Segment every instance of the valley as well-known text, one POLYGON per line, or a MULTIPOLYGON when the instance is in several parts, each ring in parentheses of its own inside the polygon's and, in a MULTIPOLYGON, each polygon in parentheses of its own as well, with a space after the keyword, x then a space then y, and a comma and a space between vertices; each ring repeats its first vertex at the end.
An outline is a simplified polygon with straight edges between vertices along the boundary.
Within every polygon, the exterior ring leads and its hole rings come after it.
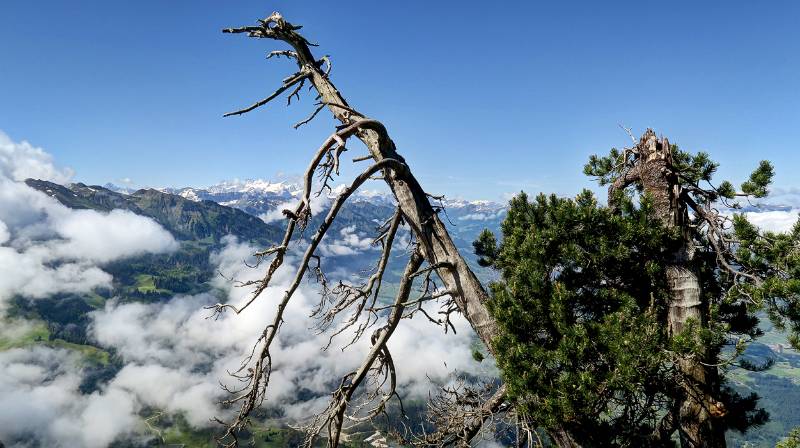
MULTIPOLYGON (((177 250, 161 254, 146 254, 104 263, 101 268, 113 278, 112 287, 96 289, 87 294, 59 294, 33 299, 15 296, 7 313, 8 321, 21 327, 10 337, 0 337, 0 350, 42 347, 66 351, 78 357, 83 377, 79 389, 86 395, 102 389, 126 366, 125 354, 98 342, 93 335, 93 315, 104 310, 111 302, 117 306, 128 303, 166 304, 178 297, 195 296, 224 301, 225 294, 218 285, 235 279, 224 279, 213 258, 233 241, 262 249, 278 244, 282 235, 282 219, 264 219, 283 207, 288 207, 298 194, 297 187, 282 185, 278 188, 267 182, 200 189, 147 189, 131 191, 81 184, 60 185, 52 182, 28 179, 26 185, 55 199, 72 210, 92 210, 103 213, 121 209, 152 219, 172 234, 178 244, 177 250)), ((370 272, 377 254, 371 243, 376 228, 391 215, 394 209, 391 198, 381 194, 367 194, 356 198, 344 208, 324 247, 332 277, 370 272)), ((189 446, 213 446, 214 428, 197 429, 179 414, 170 414, 154 407, 141 413, 144 431, 137 446, 158 446, 171 443, 189 446)), ((471 253, 471 243, 486 225, 496 230, 503 216, 503 206, 486 202, 451 201, 443 204, 456 242, 464 253, 471 253)), ((279 413, 261 415, 274 426, 254 427, 256 447, 286 446, 288 440, 301 439, 301 435, 285 427, 279 413)), ((403 266, 391 260, 380 300, 390 301, 403 266)), ((314 229, 331 200, 322 197, 307 228, 314 229)), ((412 415, 424 412, 424 401, 409 400, 405 403, 407 412, 412 415)), ((352 433, 352 443, 356 446, 373 432, 352 433)), ((471 255, 470 262, 487 282, 493 274, 480 268, 471 255)), ((403 250, 408 241, 407 231, 397 242, 397 250, 403 250)))

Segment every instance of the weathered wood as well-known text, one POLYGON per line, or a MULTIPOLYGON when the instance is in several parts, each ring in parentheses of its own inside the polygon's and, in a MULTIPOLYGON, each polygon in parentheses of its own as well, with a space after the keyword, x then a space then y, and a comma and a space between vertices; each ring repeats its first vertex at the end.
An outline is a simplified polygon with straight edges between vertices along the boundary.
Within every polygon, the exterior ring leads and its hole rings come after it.
MULTIPOLYGON (((397 200, 404 217, 421 244, 425 259, 432 264, 448 265, 436 270, 447 289, 451 291, 457 306, 491 352, 491 341, 497 333, 497 325, 485 306, 488 294, 457 249, 445 226, 431 205, 427 195, 411 171, 401 176, 391 170, 387 170, 386 181, 397 200)), ((321 102, 327 106, 335 117, 345 125, 368 118, 350 106, 329 78, 311 52, 307 40, 296 32, 294 27, 284 20, 278 13, 265 20, 271 24, 270 28, 249 27, 239 30, 224 30, 228 32, 247 32, 254 37, 262 37, 285 41, 293 47, 300 71, 309 74, 308 79, 317 91, 321 102)), ((376 162, 389 158, 404 162, 403 157, 398 154, 395 145, 382 126, 373 126, 355 133, 365 145, 376 162)))
MULTIPOLYGON (((436 272, 461 312, 491 353, 493 352, 492 342, 498 332, 498 327, 485 305, 489 297, 486 291, 453 242, 444 224, 430 203, 429 197, 409 169, 398 169, 387 166, 383 171, 383 176, 396 199, 404 220, 409 226, 420 245, 420 251, 427 262, 436 267, 436 272)), ((324 59, 319 61, 313 56, 307 40, 295 31, 300 28, 285 21, 277 12, 256 26, 223 30, 232 33, 246 33, 252 37, 273 39, 287 42, 295 51, 278 53, 296 61, 299 68, 298 74, 287 79, 277 93, 283 92, 302 79, 310 83, 317 92, 319 101, 345 126, 357 125, 359 129, 354 135, 364 143, 376 164, 391 158, 407 167, 383 125, 352 108, 322 69, 324 59)), ((505 401, 505 388, 501 387, 486 405, 494 409, 505 401)), ((465 423, 464 433, 471 437, 478 433, 483 420, 471 424, 465 423)), ((273 99, 274 95, 234 114, 252 110, 265 104, 273 99)), ((317 109, 307 121, 316 116, 317 109)), ((341 415, 336 423, 341 424, 341 415)), ((243 414, 249 413, 250 407, 243 414)))
MULTIPOLYGON (((684 232, 683 243, 673 254, 671 263, 667 266, 666 273, 670 296, 667 319, 668 333, 674 337, 685 330, 689 322, 693 321, 702 326, 707 323, 708 305, 703 303, 698 275, 693 268, 694 247, 687 232, 688 215, 686 204, 681 201, 681 186, 673 165, 672 152, 667 138, 659 141, 654 132, 648 129, 638 143, 639 161, 634 170, 637 180, 653 202, 656 217, 668 228, 678 228, 684 232)), ((683 358, 678 361, 678 367, 683 379, 684 394, 679 410, 679 431, 682 445, 690 447, 726 447, 723 427, 717 417, 721 404, 712 396, 718 375, 716 367, 702 364, 705 359, 683 358)))

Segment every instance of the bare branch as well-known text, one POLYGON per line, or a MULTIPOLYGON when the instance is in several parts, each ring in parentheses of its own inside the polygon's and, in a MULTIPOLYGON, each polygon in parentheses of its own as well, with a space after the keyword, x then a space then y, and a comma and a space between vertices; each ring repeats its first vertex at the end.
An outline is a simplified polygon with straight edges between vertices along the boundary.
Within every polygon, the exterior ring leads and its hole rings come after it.
POLYGON ((298 56, 296 52, 288 50, 274 50, 276 51, 272 51, 267 55, 266 59, 270 59, 273 57, 277 57, 284 56, 284 57, 293 59, 297 60, 298 56))
POLYGON ((312 317, 316 317, 321 321, 318 327, 321 332, 326 330, 342 312, 356 304, 355 309, 350 316, 330 337, 325 349, 331 345, 334 338, 355 325, 359 320, 365 309, 368 313, 366 321, 358 326, 352 339, 343 349, 357 341, 363 334, 377 319, 377 314, 375 310, 375 306, 392 249, 395 236, 402 220, 402 215, 399 208, 390 220, 387 229, 375 240, 383 244, 382 252, 374 272, 365 283, 359 287, 355 287, 342 282, 331 292, 331 296, 335 298, 334 302, 328 310, 324 310, 325 295, 318 308, 312 313, 312 317))
POLYGON ((423 259, 420 253, 415 251, 409 260, 402 278, 398 292, 394 303, 395 307, 390 314, 386 325, 376 331, 373 335, 373 344, 372 348, 358 369, 344 377, 339 388, 333 392, 333 400, 326 410, 307 428, 308 434, 305 446, 311 447, 316 438, 323 429, 327 428, 329 441, 328 445, 334 447, 338 445, 345 417, 358 423, 373 417, 382 411, 387 401, 395 394, 396 380, 394 373, 394 366, 386 344, 402 318, 403 305, 408 299, 413 281, 410 274, 420 267, 423 259), (377 405, 365 415, 360 417, 346 415, 346 411, 354 393, 362 383, 373 368, 373 364, 380 359, 390 374, 391 379, 389 392, 384 394, 377 405))
POLYGON ((622 130, 626 132, 626 133, 630 138, 633 144, 636 145, 637 141, 635 137, 632 133, 630 128, 628 128, 624 127, 622 123, 618 123, 618 125, 622 130))
POLYGON ((264 99, 259 101, 248 107, 235 111, 224 114, 223 117, 225 117, 244 114, 269 103, 271 101, 296 84, 301 83, 310 75, 302 70, 294 74, 285 80, 284 81, 283 85, 270 95, 264 99))
MULTIPOLYGON (((304 229, 311 214, 310 207, 314 173, 321 164, 323 159, 330 151, 335 142, 343 142, 361 128, 372 128, 383 129, 382 125, 374 120, 360 120, 332 134, 317 151, 305 172, 304 179, 303 194, 300 202, 294 210, 283 210, 288 219, 283 240, 280 245, 255 254, 258 264, 264 256, 275 254, 275 256, 263 278, 257 281, 245 283, 241 286, 257 285, 249 300, 242 306, 238 307, 231 304, 223 304, 219 303, 205 308, 214 311, 215 316, 229 309, 239 314, 257 299, 260 295, 269 285, 274 273, 282 264, 297 225, 304 229)), ((331 176, 328 171, 322 185, 326 185, 331 176)), ((382 171, 379 169, 371 172, 369 177, 376 172, 382 171)), ((396 164, 400 163, 395 161, 388 164, 396 164)), ((335 168, 331 164, 331 169, 335 168)))
POLYGON ((466 385, 462 379, 456 385, 443 387, 438 395, 431 398, 428 405, 428 416, 431 424, 437 429, 433 433, 424 433, 412 442, 417 446, 426 446, 445 447, 450 446, 469 447, 471 442, 478 434, 487 422, 508 409, 506 402, 506 388, 504 384, 492 392, 495 387, 487 383, 480 387, 473 387, 466 385))
POLYGON ((305 119, 300 121, 293 125, 293 128, 296 129, 310 122, 317 116, 320 111, 324 109, 325 105, 323 104, 319 104, 311 114, 306 118, 305 119))
MULTIPOLYGON (((300 284, 308 268, 309 263, 322 239, 343 205, 350 195, 354 192, 376 172, 386 169, 390 169, 401 175, 407 172, 406 165, 394 159, 385 159, 373 165, 358 176, 349 187, 346 187, 333 203, 325 219, 311 240, 297 270, 293 281, 278 305, 276 314, 271 324, 266 327, 260 340, 262 347, 254 365, 246 376, 246 392, 235 397, 224 401, 224 405, 242 402, 240 410, 234 421, 227 425, 227 431, 221 438, 232 437, 234 442, 229 446, 238 446, 235 435, 248 424, 250 412, 264 400, 272 369, 272 356, 270 350, 272 343, 282 324, 284 311, 300 284)), ((262 284, 259 288, 263 291, 266 286, 262 284)))

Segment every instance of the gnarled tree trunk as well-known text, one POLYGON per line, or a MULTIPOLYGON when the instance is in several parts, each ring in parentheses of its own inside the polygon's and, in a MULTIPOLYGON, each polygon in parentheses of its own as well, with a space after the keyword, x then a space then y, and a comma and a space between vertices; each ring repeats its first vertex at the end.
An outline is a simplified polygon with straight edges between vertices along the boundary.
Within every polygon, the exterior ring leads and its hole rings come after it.
MULTIPOLYGON (((671 298, 668 307, 667 325, 669 334, 673 336, 680 334, 691 320, 703 327, 707 322, 708 304, 703 303, 698 275, 693 266, 694 247, 688 232, 688 215, 685 202, 681 199, 682 188, 673 166, 672 152, 667 138, 659 140, 652 130, 647 130, 638 144, 639 158, 635 169, 632 173, 653 202, 656 217, 668 228, 677 228, 684 234, 683 243, 674 253, 666 274, 671 298)), ((708 359, 683 358, 678 361, 678 369, 682 375, 684 395, 679 410, 679 429, 682 445, 692 447, 725 447, 724 428, 717 419, 720 412, 720 404, 713 397, 718 390, 717 368, 702 363, 708 359)))
MULTIPOLYGON (((490 351, 492 340, 497 333, 497 326, 484 304, 488 298, 488 294, 457 249, 443 223, 430 204, 428 196, 410 171, 399 179, 393 171, 388 171, 387 182, 396 198, 405 219, 422 245, 424 258, 432 265, 441 265, 437 272, 445 285, 452 293, 461 311, 490 351)), ((345 125, 367 117, 351 108, 332 82, 322 70, 311 53, 305 39, 291 30, 286 30, 283 39, 293 47, 297 55, 297 62, 301 69, 309 72, 309 80, 320 95, 321 102, 327 105, 333 115, 345 125)), ((376 163, 386 159, 405 160, 397 152, 394 144, 384 129, 364 129, 355 135, 366 145, 376 163)))

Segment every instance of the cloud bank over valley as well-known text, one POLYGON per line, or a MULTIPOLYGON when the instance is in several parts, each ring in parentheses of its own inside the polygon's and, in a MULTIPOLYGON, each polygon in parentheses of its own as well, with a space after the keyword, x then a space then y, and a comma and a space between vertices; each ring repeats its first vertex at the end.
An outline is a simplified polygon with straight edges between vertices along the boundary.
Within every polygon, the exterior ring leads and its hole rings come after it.
MULTIPOLYGON (((209 428, 213 417, 226 417, 230 411, 219 408, 218 401, 226 396, 218 382, 236 385, 227 372, 236 370, 276 311, 275 304, 289 285, 295 262, 291 254, 267 291, 242 315, 228 313, 211 320, 205 306, 222 301, 241 304, 251 292, 233 282, 254 280, 263 273, 244 264, 258 248, 229 236, 207 262, 222 275, 213 276, 208 293, 181 295, 154 303, 129 302, 115 296, 113 277, 104 269, 107 264, 147 254, 168 254, 178 250, 179 242, 154 220, 124 210, 102 211, 69 209, 45 193, 23 183, 28 176, 67 183, 74 173, 56 167, 46 152, 25 142, 15 143, 2 134, 0 140, 0 302, 2 325, 0 340, 13 342, 0 353, 0 440, 8 447, 50 446, 57 447, 104 447, 119 439, 144 440, 155 435, 144 420, 158 412, 182 416, 192 428, 209 428), (27 338, 42 323, 6 313, 16 300, 35 301, 64 294, 89 294, 101 288, 112 298, 88 314, 88 338, 94 345, 115 355, 119 367, 111 377, 95 382, 83 348, 65 343, 16 344, 12 341, 27 338)), ((369 348, 369 337, 342 351, 351 336, 343 333, 327 351, 322 351, 330 336, 308 329, 314 323, 308 317, 321 298, 315 285, 304 284, 288 307, 274 353, 275 363, 266 405, 288 422, 307 418, 327 405, 332 383, 359 364, 369 348)), ((401 395, 407 399, 424 399, 436 385, 450 380, 455 372, 486 375, 487 364, 480 365, 471 358, 472 331, 465 319, 457 318, 453 322, 458 333, 443 334, 442 328, 420 320, 406 321, 397 331, 390 347, 396 357, 404 360, 398 372, 401 395)), ((349 225, 330 237, 323 247, 327 254, 340 255, 372 251, 372 240, 349 225)))

